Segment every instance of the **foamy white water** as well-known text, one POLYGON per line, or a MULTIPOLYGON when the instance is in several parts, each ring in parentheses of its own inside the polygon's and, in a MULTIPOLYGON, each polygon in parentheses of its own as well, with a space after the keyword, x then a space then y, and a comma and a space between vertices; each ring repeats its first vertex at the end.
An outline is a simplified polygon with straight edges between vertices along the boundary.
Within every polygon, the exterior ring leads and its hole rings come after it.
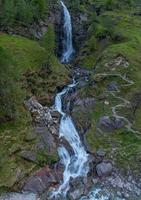
POLYGON ((76 85, 75 81, 73 84, 71 84, 61 92, 57 94, 55 101, 55 107, 58 112, 62 115, 62 118, 60 124, 60 129, 59 134, 60 138, 64 138, 69 143, 72 148, 73 152, 73 155, 70 155, 66 148, 63 146, 59 147, 58 152, 61 159, 61 161, 65 168, 63 175, 63 181, 62 183, 57 190, 53 192, 53 196, 57 196, 59 195, 66 196, 66 195, 69 190, 69 183, 71 178, 74 178, 82 176, 87 176, 88 171, 89 169, 87 165, 88 158, 88 154, 86 152, 80 139, 79 135, 73 122, 70 116, 69 116, 63 112, 62 107, 62 97, 66 94, 67 94, 70 89, 76 86, 76 85))
POLYGON ((101 188, 95 188, 86 196, 81 198, 80 200, 126 200, 123 198, 117 197, 117 195, 114 195, 114 192, 112 196, 111 195, 111 191, 105 190, 101 188))
POLYGON ((64 47, 62 56, 61 61, 62 63, 66 63, 69 62, 72 55, 74 51, 72 39, 72 28, 71 17, 69 12, 67 8, 63 2, 62 0, 61 3, 61 4, 63 8, 64 18, 64 24, 63 28, 64 30, 64 47))

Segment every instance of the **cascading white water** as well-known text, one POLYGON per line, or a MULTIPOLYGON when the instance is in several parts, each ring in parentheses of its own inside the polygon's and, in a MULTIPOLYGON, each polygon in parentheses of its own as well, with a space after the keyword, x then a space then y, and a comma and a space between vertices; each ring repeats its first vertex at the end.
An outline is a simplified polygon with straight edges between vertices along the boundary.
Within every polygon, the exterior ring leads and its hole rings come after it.
POLYGON ((61 161, 65 168, 63 175, 63 182, 57 190, 53 192, 53 196, 57 196, 59 195, 66 196, 67 193, 69 189, 69 182, 71 178, 75 178, 81 176, 86 176, 88 172, 89 167, 88 169, 87 163, 88 159, 88 155, 85 150, 80 139, 79 135, 71 118, 71 117, 64 113, 62 109, 62 98, 64 94, 67 94, 70 89, 76 86, 76 85, 75 81, 73 84, 71 84, 61 92, 57 94, 55 101, 55 108, 62 116, 62 118, 60 124, 60 128, 59 135, 60 133, 60 138, 63 138, 68 141, 68 142, 72 148, 74 153, 73 155, 70 155, 66 148, 63 146, 59 147, 58 151, 61 159, 61 161))
MULTIPOLYGON (((63 175, 63 182, 57 190, 53 192, 52 197, 55 197, 59 195, 66 196, 67 193, 69 189, 69 183, 71 178, 75 178, 81 176, 86 176, 88 172, 88 167, 87 163, 88 159, 88 155, 85 150, 83 146, 78 133, 72 120, 70 116, 63 112, 62 105, 62 97, 70 91, 68 90, 70 90, 78 84, 73 80, 73 83, 69 85, 62 92, 58 93, 55 99, 55 108, 62 116, 60 124, 60 128, 59 132, 60 138, 64 138, 69 144, 71 147, 73 151, 73 155, 70 155, 66 148, 63 146, 59 147, 58 151, 61 161, 65 168, 63 175)), ((65 40, 64 51, 62 55, 62 60, 60 61, 67 63, 70 59, 74 50, 73 48, 72 41, 72 31, 71 18, 68 10, 64 3, 61 1, 64 13, 64 30, 65 40)))
POLYGON ((72 39, 72 28, 71 17, 69 12, 67 8, 63 2, 62 0, 61 3, 61 4, 63 8, 64 18, 64 28, 63 26, 64 32, 64 39, 63 52, 61 60, 62 63, 66 63, 69 62, 72 55, 74 51, 72 39))

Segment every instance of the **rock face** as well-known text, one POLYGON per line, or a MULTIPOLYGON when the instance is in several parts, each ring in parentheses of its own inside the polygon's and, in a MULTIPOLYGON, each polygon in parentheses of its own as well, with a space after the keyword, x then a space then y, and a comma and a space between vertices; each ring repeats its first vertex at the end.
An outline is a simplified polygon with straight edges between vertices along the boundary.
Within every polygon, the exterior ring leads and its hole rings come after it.
POLYGON ((108 63, 107 63, 104 65, 114 71, 117 67, 122 67, 126 68, 129 67, 129 63, 126 58, 121 55, 118 55, 117 57, 108 63))
POLYGON ((54 110, 47 107, 44 107, 37 101, 35 97, 30 98, 28 101, 25 101, 25 105, 26 107, 31 113, 33 120, 34 123, 39 125, 42 126, 47 126, 50 132, 54 135, 58 135, 59 125, 60 117, 59 113, 54 110))
POLYGON ((26 160, 28 160, 34 162, 36 161, 36 153, 31 151, 22 151, 20 154, 20 156, 26 160))
POLYGON ((23 188, 23 191, 30 192, 40 195, 47 190, 53 185, 55 185, 59 183, 56 175, 47 165, 45 168, 44 166, 44 168, 37 172, 27 180, 23 188))
POLYGON ((84 99, 77 99, 74 103, 74 107, 73 112, 76 112, 82 110, 80 111, 85 111, 86 110, 95 104, 95 99, 93 98, 86 98, 84 99))
POLYGON ((102 162, 96 166, 96 170, 99 177, 101 177, 106 176, 111 174, 113 168, 111 163, 109 162, 103 162, 105 161, 102 162))

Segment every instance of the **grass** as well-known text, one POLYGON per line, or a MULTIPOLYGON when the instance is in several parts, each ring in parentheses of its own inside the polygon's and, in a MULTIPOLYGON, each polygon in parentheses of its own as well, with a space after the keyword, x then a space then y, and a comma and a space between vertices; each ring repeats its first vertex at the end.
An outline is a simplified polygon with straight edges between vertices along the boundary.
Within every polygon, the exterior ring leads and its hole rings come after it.
POLYGON ((15 70, 18 70, 20 74, 21 73, 25 72, 27 70, 32 70, 39 69, 44 61, 46 60, 46 53, 45 49, 41 47, 38 43, 38 42, 30 40, 26 38, 18 36, 9 36, 11 35, 1 33, 0 36, 0 46, 4 48, 9 55, 13 60, 15 63, 15 70))
MULTIPOLYGON (((57 58, 48 51, 43 47, 36 41, 30 40, 26 38, 18 36, 13 36, 6 34, 0 33, 0 46, 2 47, 12 60, 14 65, 14 73, 17 74, 18 80, 16 80, 20 86, 19 96, 22 92, 22 99, 16 103, 16 108, 19 114, 15 120, 0 125, 0 192, 7 190, 10 188, 29 173, 36 167, 38 168, 38 162, 34 163, 26 161, 19 156, 19 153, 23 150, 28 149, 32 149, 33 141, 29 142, 26 141, 26 135, 32 131, 32 120, 29 113, 25 109, 23 106, 23 101, 27 96, 29 97, 34 94, 32 92, 29 96, 29 86, 27 89, 26 82, 26 74, 30 74, 36 75, 35 77, 31 75, 31 81, 30 79, 31 89, 33 86, 39 91, 37 97, 42 94, 43 96, 48 95, 50 100, 55 93, 58 87, 66 84, 68 80, 68 72, 64 66, 60 64, 57 58), (41 77, 41 71, 45 76, 41 77), (50 72, 49 73, 45 72, 48 71, 48 67, 50 72), (45 66, 43 71, 42 71, 44 65, 45 66)), ((56 155, 48 155, 47 159, 43 154, 41 157, 39 157, 40 162, 51 163, 56 161, 57 157, 56 155)))
MULTIPOLYGON (((85 66, 90 69, 92 69, 97 66, 95 73, 92 79, 96 81, 96 86, 92 90, 85 88, 85 92, 86 96, 94 96, 97 101, 96 105, 89 111, 88 115, 91 122, 91 126, 86 136, 87 140, 92 152, 94 152, 101 148, 105 149, 106 153, 107 159, 112 159, 118 167, 127 170, 131 170, 135 173, 140 174, 141 162, 141 136, 127 131, 127 129, 123 128, 119 130, 116 130, 111 133, 102 133, 98 132, 97 127, 100 117, 108 115, 108 117, 112 115, 111 111, 111 107, 121 103, 121 101, 116 99, 111 95, 106 95, 106 99, 109 103, 109 106, 104 105, 104 100, 99 100, 99 95, 105 94, 107 90, 107 86, 113 81, 120 85, 126 83, 118 77, 113 76, 103 79, 97 76, 97 74, 102 73, 112 74, 119 73, 125 75, 131 80, 133 80, 135 84, 131 86, 125 88, 121 86, 121 92, 117 95, 125 98, 130 101, 134 95, 136 93, 140 92, 141 82, 141 23, 139 16, 133 16, 134 11, 130 10, 119 10, 121 11, 115 10, 117 11, 113 11, 105 12, 99 16, 99 22, 101 27, 102 25, 104 32, 110 25, 109 17, 115 22, 111 24, 112 30, 109 29, 106 37, 108 37, 106 45, 102 44, 102 43, 96 34, 96 30, 89 33, 90 35, 88 39, 84 45, 84 49, 80 50, 78 60, 78 64, 80 61, 80 66, 85 66), (120 55, 124 57, 129 63, 129 66, 126 68, 122 66, 116 67, 113 72, 110 67, 108 68, 105 64, 110 62, 120 55), (89 43, 94 36, 97 38, 97 45, 95 46, 92 52, 92 43, 89 43), (118 34, 119 39, 115 40, 118 34)), ((124 108, 119 110, 119 114, 123 115, 129 119, 133 120, 133 128, 140 131, 141 129, 141 110, 139 106, 133 119, 133 114, 131 108, 124 108)), ((85 117, 83 120, 86 121, 85 117)), ((81 116, 81 113, 78 114, 81 116)))

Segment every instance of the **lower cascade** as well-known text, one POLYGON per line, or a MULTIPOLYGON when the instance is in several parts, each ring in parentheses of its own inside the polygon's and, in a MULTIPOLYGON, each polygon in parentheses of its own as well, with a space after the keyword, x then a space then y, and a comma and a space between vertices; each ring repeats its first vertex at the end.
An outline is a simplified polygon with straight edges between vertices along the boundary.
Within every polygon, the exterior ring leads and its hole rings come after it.
POLYGON ((69 143, 73 150, 73 155, 70 155, 66 148, 63 146, 59 147, 58 152, 61 159, 62 164, 66 167, 65 168, 63 175, 63 182, 60 186, 56 191, 54 191, 52 196, 56 196, 60 195, 65 196, 69 190, 69 182, 71 178, 75 178, 81 176, 86 176, 88 172, 89 169, 87 165, 88 158, 88 154, 86 152, 80 139, 79 135, 71 118, 71 117, 64 113, 62 109, 62 99, 63 95, 67 94, 72 88, 76 86, 77 83, 74 81, 75 82, 71 84, 61 92, 57 94, 55 101, 55 108, 62 116, 62 118, 60 124, 60 130, 59 132, 60 138, 64 138, 69 143))

